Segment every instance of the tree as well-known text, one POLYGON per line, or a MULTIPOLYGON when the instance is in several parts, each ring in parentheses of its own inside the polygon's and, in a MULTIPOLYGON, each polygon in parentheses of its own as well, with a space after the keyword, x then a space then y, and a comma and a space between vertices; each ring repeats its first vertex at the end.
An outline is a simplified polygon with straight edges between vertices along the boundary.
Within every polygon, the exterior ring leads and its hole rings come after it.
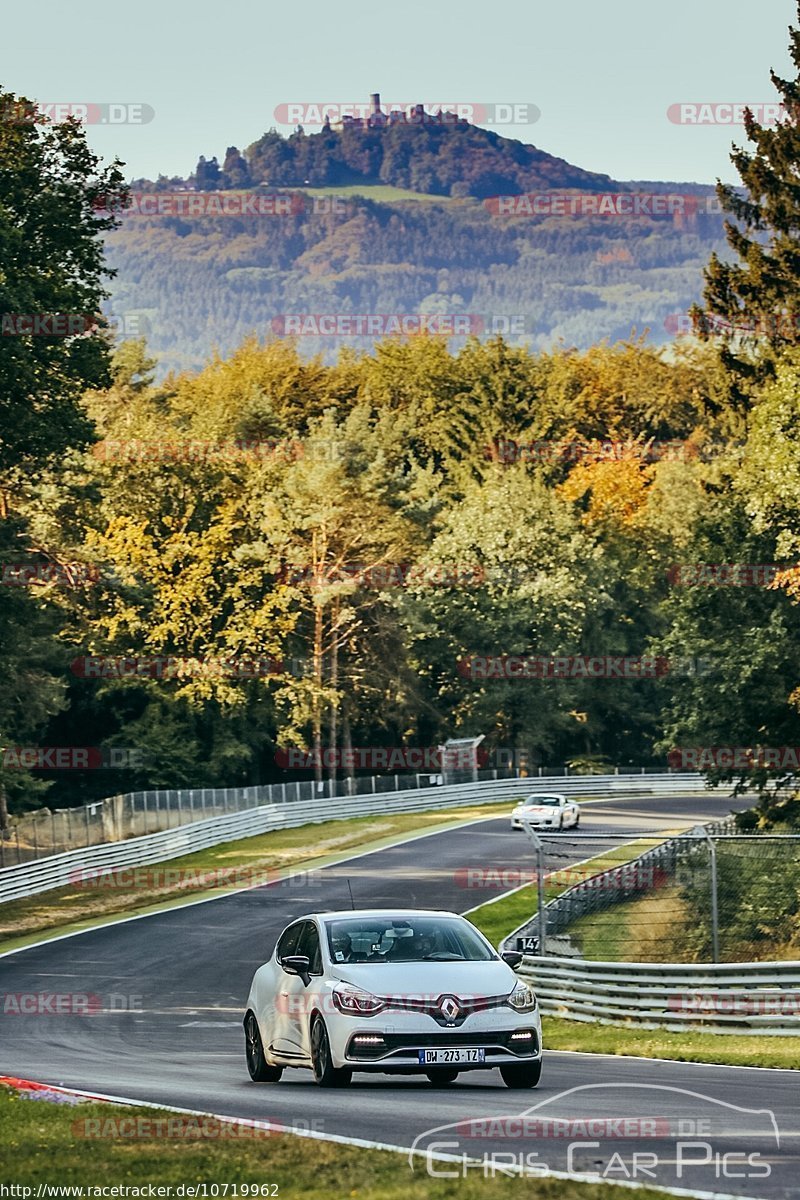
MULTIPOLYGON (((796 284, 800 273, 800 193, 797 186, 797 165, 800 160, 800 30, 790 26, 789 52, 799 77, 787 81, 771 70, 770 77, 780 96, 785 115, 772 129, 758 124, 749 108, 745 113, 745 133, 754 150, 734 148, 731 157, 745 191, 717 182, 717 194, 724 210, 741 224, 725 221, 726 238, 740 262, 723 262, 713 253, 705 272, 704 309, 694 305, 692 312, 696 327, 703 338, 722 333, 722 360, 739 382, 734 384, 733 395, 742 403, 746 397, 742 381, 760 379, 774 371, 774 356, 782 347, 800 344, 800 292, 796 284)), ((800 21, 800 2, 796 11, 800 21)))
POLYGON ((243 188, 249 186, 251 181, 248 165, 246 160, 240 153, 236 146, 227 147, 222 169, 222 186, 226 188, 243 188))
MULTIPOLYGON (((26 98, 0 91, 0 368, 0 553, 7 564, 58 557, 59 542, 45 546, 31 536, 23 499, 48 466, 58 464, 73 448, 87 445, 94 434, 79 400, 85 388, 105 384, 109 378, 110 342, 99 314, 106 295, 102 235, 116 225, 115 211, 125 203, 126 191, 117 162, 101 170, 98 158, 90 152, 77 119, 53 126, 26 98)), ((45 587, 37 594, 3 586, 0 590, 0 749, 36 738, 46 727, 47 719, 63 707, 65 686, 56 637, 58 620, 45 587)), ((0 760, 0 809, 4 810, 6 790, 14 807, 36 802, 43 785, 22 770, 7 771, 0 760)))
POLYGON ((91 427, 78 403, 84 388, 109 383, 110 346, 99 317, 102 301, 108 297, 103 278, 114 275, 104 264, 102 235, 118 223, 114 213, 125 204, 126 188, 117 162, 101 170, 100 161, 88 148, 77 119, 53 126, 24 98, 0 91, 0 315, 2 326, 0 346, 0 486, 7 494, 0 501, 0 516, 7 512, 9 471, 30 469, 92 439, 91 427))
POLYGON ((216 156, 209 160, 201 155, 196 166, 194 176, 195 186, 198 191, 215 190, 220 186, 222 180, 218 162, 216 156))

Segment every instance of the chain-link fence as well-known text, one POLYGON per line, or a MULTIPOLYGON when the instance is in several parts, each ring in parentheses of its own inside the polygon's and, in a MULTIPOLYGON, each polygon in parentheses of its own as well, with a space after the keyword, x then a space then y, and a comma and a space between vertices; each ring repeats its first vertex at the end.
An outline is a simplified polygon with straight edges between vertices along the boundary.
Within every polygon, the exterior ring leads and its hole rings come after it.
MULTIPOLYGON (((535 786, 539 779, 575 778, 581 775, 567 766, 522 768, 513 765, 467 772, 388 774, 350 777, 318 783, 310 779, 245 787, 145 791, 115 796, 80 807, 54 810, 47 808, 9 819, 8 827, 0 837, 0 867, 16 865, 53 854, 175 828, 183 824, 255 808, 268 803, 311 803, 320 799, 398 792, 472 780, 479 781, 519 778, 521 789, 535 786)), ((625 767, 612 769, 613 774, 664 775, 659 767, 633 769, 625 767)))
POLYGON ((658 962, 729 962, 800 960, 800 834, 737 834, 731 821, 704 826, 665 841, 646 838, 621 846, 621 836, 591 834, 594 857, 572 866, 588 844, 574 836, 534 834, 531 860, 540 898, 536 914, 508 940, 508 948, 603 961, 658 962))
MULTIPOLYGON (((247 810, 271 803, 312 803, 318 799, 388 793, 438 786, 444 782, 442 774, 410 774, 404 775, 375 775, 323 781, 299 780, 247 787, 169 790, 157 790, 124 794, 76 808, 39 811, 11 818, 4 837, 0 837, 0 867, 14 865, 65 851, 163 831, 196 821, 247 810)), ((477 772, 478 780, 514 778, 518 771, 511 768, 477 772)), ((543 775, 556 774, 546 768, 542 768, 543 775)))

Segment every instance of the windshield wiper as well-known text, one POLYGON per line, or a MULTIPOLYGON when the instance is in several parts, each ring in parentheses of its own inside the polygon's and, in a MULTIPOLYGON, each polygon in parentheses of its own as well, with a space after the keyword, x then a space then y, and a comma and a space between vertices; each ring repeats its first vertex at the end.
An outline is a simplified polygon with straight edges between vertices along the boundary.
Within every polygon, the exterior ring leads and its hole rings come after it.
POLYGON ((446 952, 435 952, 430 954, 424 955, 422 961, 466 961, 463 956, 446 952))

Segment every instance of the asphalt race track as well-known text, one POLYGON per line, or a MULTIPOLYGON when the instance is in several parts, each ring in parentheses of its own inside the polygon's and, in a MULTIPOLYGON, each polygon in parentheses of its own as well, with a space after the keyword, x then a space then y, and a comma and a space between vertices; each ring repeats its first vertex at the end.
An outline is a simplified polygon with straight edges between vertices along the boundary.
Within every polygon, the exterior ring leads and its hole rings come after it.
MULTIPOLYGON (((504 816, 420 838, 280 883, 93 930, 0 957, 0 993, 88 993, 101 998, 100 1010, 92 1013, 4 1015, 0 1027, 0 1071, 44 1082, 230 1116, 280 1122, 286 1126, 424 1150, 470 1158, 471 1165, 414 1158, 416 1171, 500 1174, 504 1166, 546 1167, 687 1189, 759 1197, 800 1197, 800 1074, 789 1072, 546 1052, 542 1084, 531 1092, 508 1090, 494 1071, 468 1073, 450 1088, 434 1088, 424 1079, 356 1074, 348 1090, 319 1090, 307 1071, 286 1071, 280 1084, 252 1084, 246 1072, 241 1021, 250 978, 287 922, 308 911, 350 907, 349 878, 356 906, 432 907, 464 912, 499 892, 465 888, 465 868, 532 869, 531 847, 523 833, 512 833, 504 816), (592 1117, 595 1123, 584 1128, 562 1123, 592 1117)), ((728 814, 730 799, 714 797, 617 799, 584 808, 579 832, 564 835, 565 865, 609 847, 592 835, 654 832, 728 814)))

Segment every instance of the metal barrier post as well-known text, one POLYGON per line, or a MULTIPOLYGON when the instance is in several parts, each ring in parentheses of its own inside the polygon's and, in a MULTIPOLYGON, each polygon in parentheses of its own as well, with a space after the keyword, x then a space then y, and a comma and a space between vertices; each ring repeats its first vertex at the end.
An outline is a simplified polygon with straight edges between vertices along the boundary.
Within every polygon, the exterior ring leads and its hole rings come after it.
POLYGON ((716 963, 720 962, 719 950, 718 890, 716 848, 709 832, 704 826, 698 825, 694 832, 705 838, 709 849, 710 871, 711 909, 712 945, 712 962, 716 963))
POLYGON ((546 952, 545 946, 546 928, 546 911, 544 899, 544 847, 541 839, 523 818, 523 827, 524 831, 533 845, 536 853, 538 940, 538 956, 544 956, 546 952))

